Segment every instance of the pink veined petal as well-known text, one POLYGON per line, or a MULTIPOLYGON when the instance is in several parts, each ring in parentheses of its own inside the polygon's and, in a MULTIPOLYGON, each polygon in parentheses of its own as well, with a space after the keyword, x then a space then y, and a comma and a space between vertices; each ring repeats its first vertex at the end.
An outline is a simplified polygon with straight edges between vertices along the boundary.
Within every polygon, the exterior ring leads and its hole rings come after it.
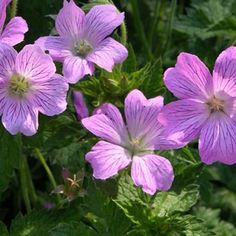
POLYGON ((129 165, 131 161, 131 157, 127 150, 117 145, 103 141, 99 141, 95 146, 94 145, 91 151, 87 153, 85 158, 91 165, 93 169, 93 176, 97 179, 106 179, 111 177, 117 174, 119 170, 123 169, 129 165))
POLYGON ((102 68, 110 72, 112 72, 112 71, 114 64, 118 64, 123 62, 127 57, 128 56, 128 52, 126 48, 121 44, 110 37, 104 40, 94 48, 93 52, 86 57, 87 60, 92 62, 96 64, 102 68))
POLYGON ((56 29, 60 36, 62 36, 74 39, 83 36, 84 28, 85 12, 84 14, 83 10, 76 5, 73 0, 71 0, 68 2, 64 1, 64 5, 63 7, 60 11, 56 19, 56 29))
POLYGON ((74 91, 73 94, 74 101, 74 105, 76 112, 78 121, 79 120, 80 120, 89 116, 89 112, 85 102, 82 93, 78 91, 74 91))
POLYGON ((33 91, 31 97, 33 101, 33 103, 37 108, 40 112, 46 115, 51 116, 57 115, 65 111, 67 107, 67 103, 66 99, 67 95, 67 92, 69 88, 68 84, 62 75, 56 74, 50 78, 47 78, 47 80, 36 82, 32 84, 32 89, 33 91))
POLYGON ((1 36, 0 37, 0 41, 9 45, 13 46, 23 41, 24 39, 24 35, 28 30, 28 26, 25 20, 21 17, 15 17, 10 20, 10 21, 6 26, 3 31, 1 36))
POLYGON ((7 95, 8 97, 7 89, 7 85, 8 81, 7 80, 0 77, 0 116, 1 116, 4 109, 5 105, 7 102, 7 95))
POLYGON ((8 97, 6 102, 4 108, 2 116, 2 122, 5 128, 13 135, 18 134, 16 133, 21 133, 27 136, 31 136, 35 134, 37 132, 38 126, 38 111, 32 105, 29 101, 25 100, 17 100, 13 98, 8 97))
POLYGON ((231 97, 235 97, 236 95, 236 47, 229 47, 220 54, 216 60, 213 72, 213 81, 215 93, 219 95, 220 97, 224 98, 231 97))
POLYGON ((148 155, 140 156, 134 156, 132 163, 131 171, 131 175, 135 185, 137 186, 141 186, 143 191, 147 193, 152 195, 156 193, 156 191, 160 190, 161 191, 165 191, 169 190, 172 184, 174 177, 173 169, 171 163, 166 158, 156 155, 150 154, 146 154, 148 155))
POLYGON ((1 0, 0 3, 0 14, 1 12, 0 17, 0 33, 1 33, 3 28, 6 17, 6 11, 7 5, 11 2, 7 0, 1 0))
POLYGON ((6 44, 0 43, 0 77, 3 79, 8 80, 9 78, 12 74, 15 68, 15 63, 17 55, 17 54, 16 50, 12 47, 6 44))
POLYGON ((69 83, 74 84, 76 83, 86 75, 93 75, 94 71, 94 65, 86 60, 79 57, 71 56, 65 59, 63 66, 63 74, 69 83))
POLYGON ((201 129, 208 118, 210 114, 210 109, 209 111, 208 106, 200 101, 192 99, 186 99, 182 100, 179 100, 168 104, 163 108, 158 117, 158 120, 163 124, 165 128, 163 136, 167 137, 170 139, 174 140, 179 143, 183 146, 194 139, 199 137, 201 129))
POLYGON ((59 36, 48 36, 44 37, 41 37, 37 40, 36 40, 35 44, 41 47, 44 51, 48 50, 49 53, 53 59, 54 60, 61 62, 63 62, 64 61, 66 57, 71 56, 73 55, 71 51, 71 41, 67 38, 66 38, 59 36))
POLYGON ((86 36, 93 45, 97 45, 98 44, 108 36, 123 22, 124 18, 124 13, 120 13, 114 5, 97 5, 92 8, 86 16, 86 28, 85 32, 86 36))
POLYGON ((155 98, 150 99, 146 99, 142 92, 138 90, 132 90, 127 96, 125 100, 125 113, 127 124, 128 130, 132 140, 141 139, 144 146, 149 149, 154 149, 155 145, 156 145, 155 141, 161 133, 163 128, 161 124, 158 121, 158 115, 163 106, 163 97, 159 96, 155 98))
POLYGON ((87 129, 95 135, 115 144, 125 146, 127 142, 128 138, 127 130, 120 112, 114 105, 107 103, 109 104, 105 104, 99 108, 99 114, 96 114, 84 119, 82 119, 82 123, 86 129, 87 129))
POLYGON ((204 163, 209 165, 215 162, 220 162, 226 164, 231 165, 236 163, 236 123, 225 114, 220 112, 218 113, 212 114, 204 126, 201 131, 199 143, 199 148, 201 159, 204 163))
POLYGON ((190 98, 199 99, 205 101, 213 94, 212 81, 212 77, 208 69, 200 59, 196 56, 191 54, 185 53, 181 53, 178 57, 177 62, 174 68, 168 68, 164 74, 164 82, 168 89, 177 97, 181 99, 190 98))
POLYGON ((23 76, 25 76, 28 80, 33 81, 46 81, 54 75, 56 71, 56 68, 50 56, 44 53, 40 47, 36 45, 27 45, 21 50, 17 56, 16 61, 16 72, 23 76))

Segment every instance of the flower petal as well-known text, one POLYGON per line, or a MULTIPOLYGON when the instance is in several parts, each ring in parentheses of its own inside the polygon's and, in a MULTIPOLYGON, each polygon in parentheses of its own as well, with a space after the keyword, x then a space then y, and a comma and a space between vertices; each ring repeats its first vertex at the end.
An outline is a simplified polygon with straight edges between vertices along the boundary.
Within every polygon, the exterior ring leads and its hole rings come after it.
POLYGON ((41 37, 37 40, 36 40, 35 44, 41 47, 44 51, 48 50, 49 52, 49 53, 53 59, 54 60, 61 62, 63 62, 66 57, 68 56, 72 56, 71 48, 70 43, 71 45, 70 39, 59 36, 48 36, 44 37, 41 37))
POLYGON ((60 11, 56 19, 56 29, 58 33, 62 36, 74 39, 77 38, 81 37, 83 35, 84 27, 85 13, 75 4, 73 0, 70 0, 67 4, 64 0, 64 5, 62 9, 60 11))
POLYGON ((146 99, 142 92, 138 90, 132 90, 128 95, 125 100, 125 113, 128 129, 132 140, 141 139, 143 144, 145 148, 154 149, 155 143, 154 142, 161 133, 163 129, 162 125, 159 123, 157 118, 159 113, 163 106, 163 97, 159 96, 155 98, 150 99, 146 99))
POLYGON ((74 105, 76 112, 78 120, 80 120, 89 116, 89 112, 83 97, 82 93, 78 91, 74 91, 73 94, 74 101, 74 105))
POLYGON ((236 95, 236 84, 235 86, 236 80, 236 47, 229 47, 220 54, 216 60, 213 72, 213 80, 215 92, 217 94, 221 97, 224 98, 231 97, 235 97, 236 95))
POLYGON ((47 80, 36 83, 36 82, 32 84, 32 90, 34 91, 32 96, 35 106, 37 103, 37 107, 40 112, 46 115, 51 116, 59 114, 65 111, 67 107, 67 103, 66 99, 67 95, 67 92, 69 88, 68 84, 64 78, 60 75, 57 74, 53 76, 48 78, 47 80))
POLYGON ((123 62, 127 57, 128 56, 128 52, 126 48, 124 46, 113 39, 109 37, 101 42, 93 51, 93 52, 86 57, 87 60, 92 62, 96 64, 102 68, 110 72, 112 71, 114 64, 118 64, 123 62))
POLYGON ((123 22, 124 18, 124 13, 120 13, 114 5, 110 5, 109 4, 105 5, 98 5, 93 7, 86 16, 86 33, 85 31, 86 36, 93 45, 97 45, 98 44, 104 39, 108 36, 123 22))
POLYGON ((37 132, 38 126, 38 112, 32 105, 29 101, 23 100, 16 100, 12 98, 8 97, 6 102, 5 105, 2 116, 2 122, 5 128, 13 135, 17 134, 18 132, 22 133, 27 136, 31 136, 35 134, 37 132))
POLYGON ((169 190, 172 184, 174 177, 173 169, 171 163, 165 158, 157 155, 147 154, 148 155, 140 156, 134 156, 132 163, 131 171, 131 175, 134 182, 136 186, 141 186, 143 191, 149 194, 153 195, 158 190, 165 191, 169 190))
POLYGON ((165 135, 171 139, 176 140, 177 144, 179 142, 185 144, 191 141, 196 138, 198 138, 202 127, 208 118, 210 114, 210 109, 209 111, 208 106, 200 101, 192 99, 185 99, 183 100, 176 101, 168 104, 163 108, 158 117, 158 120, 164 125, 165 129, 165 135))
POLYGON ((122 117, 120 112, 114 105, 110 104, 104 104, 104 105, 100 107, 98 111, 99 113, 100 114, 96 114, 84 119, 82 119, 82 123, 85 127, 87 129, 95 135, 115 144, 120 145, 124 145, 127 143, 128 137, 127 131, 122 117))
POLYGON ((55 74, 56 70, 56 68, 50 56, 44 53, 40 47, 36 45, 26 45, 20 52, 17 56, 16 61, 16 72, 23 76, 32 81, 47 80, 55 74))
POLYGON ((0 37, 0 41, 9 45, 14 46, 24 40, 24 35, 28 30, 28 26, 25 20, 21 17, 15 17, 10 20, 10 21, 6 26, 2 33, 2 34, 0 37))
POLYGON ((178 57, 177 62, 174 68, 169 68, 164 74, 164 80, 165 84, 170 91, 177 97, 181 99, 188 98, 193 98, 200 99, 205 101, 211 96, 213 92, 212 85, 212 79, 211 75, 209 71, 202 61, 196 56, 191 54, 185 53, 181 53, 178 57))
POLYGON ((0 14, 1 12, 0 17, 0 33, 1 33, 3 28, 6 17, 6 6, 7 8, 6 0, 1 0, 0 3, 0 14))
POLYGON ((92 63, 80 58, 81 57, 70 56, 65 59, 63 66, 63 74, 69 83, 75 84, 76 83, 86 75, 89 74, 89 75, 93 75, 94 71, 94 67, 92 63))
POLYGON ((131 161, 131 157, 127 151, 124 148, 104 141, 100 141, 93 147, 91 151, 87 153, 85 158, 91 165, 93 169, 93 176, 98 179, 106 179, 111 177, 117 174, 119 170, 123 169, 128 166, 131 161))
POLYGON ((15 68, 15 62, 17 55, 17 54, 16 50, 12 47, 8 45, 1 43, 0 44, 0 78, 7 80, 8 80, 10 76, 13 72, 15 68))
POLYGON ((199 148, 201 159, 204 163, 208 164, 208 165, 218 161, 219 162, 230 165, 236 163, 236 123, 226 115, 221 112, 212 114, 202 129, 200 136, 199 144, 199 148))

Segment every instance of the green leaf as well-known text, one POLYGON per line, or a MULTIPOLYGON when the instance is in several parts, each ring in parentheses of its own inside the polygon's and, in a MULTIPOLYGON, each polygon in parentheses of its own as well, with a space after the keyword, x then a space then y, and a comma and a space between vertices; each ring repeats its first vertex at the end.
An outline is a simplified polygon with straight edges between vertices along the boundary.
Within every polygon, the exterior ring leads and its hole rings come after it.
POLYGON ((187 15, 182 15, 176 23, 174 29, 182 33, 191 35, 192 36, 196 36, 203 39, 220 35, 224 36, 226 33, 227 35, 231 34, 235 36, 236 34, 235 6, 235 1, 231 0, 210 0, 200 3, 192 0, 191 8, 187 10, 187 15))
POLYGON ((153 202, 153 210, 158 217, 170 216, 176 213, 181 212, 185 212, 187 211, 193 206, 197 203, 199 196, 199 186, 195 185, 190 185, 185 188, 182 189, 180 193, 172 192, 174 191, 165 192, 161 192, 157 193, 155 198, 153 202))
POLYGON ((1 222, 0 223, 0 235, 3 236, 9 236, 9 235, 6 225, 1 222))
POLYGON ((56 227, 51 230, 50 231, 49 236, 86 236, 98 236, 98 234, 93 229, 88 226, 87 226, 82 223, 73 223, 69 224, 63 223, 61 223, 56 226, 56 227))
POLYGON ((20 215, 17 216, 13 221, 10 229, 11 235, 12 236, 36 236, 49 235, 49 233, 51 229, 56 227, 61 223, 79 222, 81 217, 80 212, 80 211, 76 206, 72 206, 69 208, 65 208, 67 209, 49 211, 43 210, 34 210, 29 214, 24 216, 20 215))
POLYGON ((1 152, 0 157, 0 177, 1 175, 0 182, 0 193, 4 191, 7 187, 12 176, 13 176, 14 170, 16 167, 17 169, 19 165, 20 151, 16 139, 6 131, 1 126, 0 128, 0 148, 1 152))

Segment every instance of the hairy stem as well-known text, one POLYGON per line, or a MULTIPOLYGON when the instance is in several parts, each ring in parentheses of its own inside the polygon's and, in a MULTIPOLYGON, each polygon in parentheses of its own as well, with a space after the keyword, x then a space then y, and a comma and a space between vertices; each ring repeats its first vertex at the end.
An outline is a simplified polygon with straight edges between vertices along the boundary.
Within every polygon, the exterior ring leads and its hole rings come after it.
POLYGON ((11 10, 11 18, 15 17, 17 13, 17 8, 18 0, 14 0, 12 1, 11 10))

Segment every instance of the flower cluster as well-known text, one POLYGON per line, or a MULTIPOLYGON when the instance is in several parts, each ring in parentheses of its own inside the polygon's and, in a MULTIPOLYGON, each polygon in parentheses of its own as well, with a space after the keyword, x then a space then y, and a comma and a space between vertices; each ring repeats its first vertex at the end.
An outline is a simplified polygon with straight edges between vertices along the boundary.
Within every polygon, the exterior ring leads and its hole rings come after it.
MULTIPOLYGON (((236 47, 230 47, 221 53, 217 60, 212 75, 198 57, 187 53, 181 53, 174 68, 168 68, 164 75, 164 81, 166 86, 179 100, 163 106, 163 97, 159 96, 148 100, 140 90, 133 90, 127 95, 124 106, 125 120, 117 107, 109 103, 104 104, 95 110, 90 117, 83 96, 80 92, 74 92, 74 103, 78 118, 86 129, 102 139, 87 154, 85 158, 91 165, 93 169, 93 176, 98 179, 106 179, 115 175, 121 170, 131 164, 131 174, 134 184, 142 187, 143 191, 153 195, 158 190, 165 191, 170 188, 174 178, 173 168, 169 160, 156 154, 155 150, 165 150, 181 148, 193 140, 199 138, 199 150, 202 161, 207 164, 211 164, 217 161, 227 164, 236 164, 236 56, 236 47)), ((122 63, 128 56, 127 48, 109 36, 124 20, 124 13, 120 13, 114 5, 100 5, 92 7, 87 14, 71 0, 64 0, 64 5, 57 16, 55 26, 58 36, 47 36, 39 38, 34 45, 26 45, 19 53, 12 47, 24 40, 24 35, 28 30, 26 22, 20 17, 13 17, 5 27, 6 9, 11 0, 1 0, 0 5, 0 113, 3 125, 12 135, 19 133, 29 136, 34 135, 38 128, 38 113, 50 116, 58 115, 66 110, 67 100, 68 83, 76 83, 87 75, 93 75, 95 70, 95 64, 111 73, 115 64, 122 63), (63 64, 62 75, 57 74, 53 60, 63 64)))

